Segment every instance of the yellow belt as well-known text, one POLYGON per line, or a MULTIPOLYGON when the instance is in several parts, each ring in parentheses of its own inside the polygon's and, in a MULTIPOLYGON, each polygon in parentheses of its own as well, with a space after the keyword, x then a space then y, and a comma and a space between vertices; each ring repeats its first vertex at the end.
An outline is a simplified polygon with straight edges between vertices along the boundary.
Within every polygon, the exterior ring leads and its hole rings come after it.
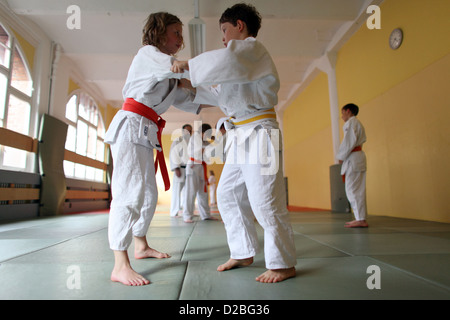
MULTIPOLYGON (((268 119, 273 118, 271 119, 276 119, 276 114, 262 114, 248 119, 236 122, 233 121, 234 117, 229 120, 235 125, 242 125, 250 123, 256 121, 264 119, 268 119)), ((274 108, 271 109, 266 111, 267 112, 275 112, 274 108)))

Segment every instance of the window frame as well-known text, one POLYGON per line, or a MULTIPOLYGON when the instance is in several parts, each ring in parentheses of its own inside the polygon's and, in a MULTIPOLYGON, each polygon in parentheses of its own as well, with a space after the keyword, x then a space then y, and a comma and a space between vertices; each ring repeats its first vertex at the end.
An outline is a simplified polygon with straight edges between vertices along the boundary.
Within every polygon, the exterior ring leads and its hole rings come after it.
MULTIPOLYGON (((106 145, 104 141, 104 137, 106 132, 105 123, 99 107, 94 98, 80 88, 70 93, 66 101, 66 105, 64 117, 65 121, 68 125, 68 134, 66 140, 66 149, 82 156, 105 163, 107 163, 106 154, 106 145), (85 153, 80 153, 78 149, 78 129, 79 122, 87 127, 86 145, 85 153), (80 105, 87 103, 89 104, 89 108, 95 109, 97 119, 97 123, 96 125, 89 120, 85 119, 80 113, 80 105), (76 97, 75 103, 76 111, 76 117, 75 121, 67 117, 67 110, 69 103, 73 97, 76 97), (90 129, 95 129, 96 134, 95 147, 95 155, 89 154, 89 133, 90 129), (67 148, 67 143, 69 136, 70 127, 76 128, 74 137, 75 139, 72 149, 67 148), (98 159, 99 155, 98 146, 99 142, 103 148, 101 155, 103 155, 102 160, 98 159), (99 127, 100 123, 103 128, 102 135, 98 134, 99 127)), ((67 160, 64 160, 64 171, 66 178, 105 183, 106 181, 106 171, 104 170, 94 168, 94 172, 96 177, 95 179, 88 179, 86 171, 89 166, 74 163, 73 168, 71 173, 66 173, 66 167, 68 167, 67 160), (76 169, 77 166, 82 166, 84 172, 83 177, 77 176, 76 169), (103 171, 102 178, 101 180, 96 176, 101 174, 97 170, 103 171)))
MULTIPOLYGON (((4 22, 0 21, 0 25, 7 34, 9 39, 9 46, 7 46, 2 43, 0 45, 9 51, 9 59, 8 66, 0 65, 0 73, 6 77, 6 82, 4 108, 4 113, 1 118, 0 127, 6 128, 9 114, 9 105, 11 96, 28 104, 30 108, 27 126, 27 132, 19 132, 28 136, 33 137, 34 128, 33 123, 36 111, 35 96, 34 94, 35 90, 36 82, 33 75, 33 70, 31 70, 28 60, 27 60, 20 43, 16 36, 4 22), (14 61, 14 57, 16 53, 19 55, 29 78, 31 82, 30 95, 16 88, 12 85, 13 79, 14 61)), ((3 164, 4 158, 5 148, 12 148, 0 145, 0 170, 5 170, 31 172, 36 172, 35 154, 34 153, 21 150, 19 152, 25 152, 25 167, 8 166, 3 164)))

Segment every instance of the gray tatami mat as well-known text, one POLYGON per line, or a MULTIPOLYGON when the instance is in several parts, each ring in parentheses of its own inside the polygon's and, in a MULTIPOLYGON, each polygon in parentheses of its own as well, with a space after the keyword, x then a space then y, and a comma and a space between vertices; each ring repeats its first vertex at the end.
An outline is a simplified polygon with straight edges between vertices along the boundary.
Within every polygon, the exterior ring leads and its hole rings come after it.
MULTIPOLYGON (((199 221, 197 216, 195 223, 186 225, 180 218, 171 218, 167 213, 156 213, 148 233, 148 241, 153 248, 172 254, 172 258, 161 260, 154 259, 138 260, 133 259, 133 247, 129 249, 132 266, 151 281, 151 285, 140 287, 127 287, 109 280, 114 261, 113 255, 108 246, 107 233, 108 213, 102 212, 21 221, 0 224, 0 299, 107 299, 198 300, 260 300, 341 299, 450 299, 450 224, 374 216, 369 217, 370 229, 347 229, 343 227, 350 215, 325 212, 292 212, 291 216, 297 251, 297 277, 280 283, 264 284, 255 281, 255 277, 264 272, 264 251, 258 254, 253 265, 224 272, 216 272, 217 266, 227 260, 229 254, 224 227, 222 221, 199 221), (370 289, 367 284, 375 278, 370 266, 379 267, 379 288, 370 289)), ((263 249, 263 231, 258 225, 259 240, 263 249)))

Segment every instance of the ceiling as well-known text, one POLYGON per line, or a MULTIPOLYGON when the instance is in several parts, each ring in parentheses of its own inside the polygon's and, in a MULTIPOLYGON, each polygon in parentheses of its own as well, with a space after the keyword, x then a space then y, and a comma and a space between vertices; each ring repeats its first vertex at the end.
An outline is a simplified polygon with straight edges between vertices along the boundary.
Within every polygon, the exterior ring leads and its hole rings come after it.
MULTIPOLYGON (((74 62, 85 81, 96 88, 111 105, 120 107, 122 103, 122 90, 131 61, 140 47, 142 24, 151 12, 167 11, 178 16, 184 25, 185 48, 178 55, 179 59, 190 59, 190 48, 188 30, 188 24, 195 14, 195 0, 23 0, 6 0, 10 8, 18 15, 28 18, 36 24, 55 42, 61 45, 63 52, 74 62), (80 9, 81 24, 79 29, 70 30, 67 26, 67 21, 71 14, 67 9, 70 5, 78 5, 80 9)), ((246 0, 257 8, 263 18, 262 25, 258 38, 266 47, 271 54, 278 70, 281 82, 277 111, 281 109, 295 97, 311 65, 344 36, 343 29, 349 30, 349 26, 361 23, 361 19, 367 17, 366 8, 370 5, 381 1, 356 0, 246 0)), ((199 16, 206 24, 206 51, 223 47, 218 21, 223 10, 240 1, 236 0, 198 0, 199 16)), ((164 116, 168 123, 169 130, 179 128, 183 123, 199 120, 213 124, 223 115, 218 108, 207 109, 198 116, 186 114, 171 107, 164 116)))

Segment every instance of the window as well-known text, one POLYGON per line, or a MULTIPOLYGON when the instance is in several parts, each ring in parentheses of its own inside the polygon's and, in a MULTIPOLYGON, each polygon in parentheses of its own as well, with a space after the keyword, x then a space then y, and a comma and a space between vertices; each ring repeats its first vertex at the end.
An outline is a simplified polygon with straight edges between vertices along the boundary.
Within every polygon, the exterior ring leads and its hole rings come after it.
MULTIPOLYGON (((82 92, 78 92, 70 97, 66 105, 66 112, 65 116, 68 124, 69 125, 67 135, 65 148, 80 155, 105 163, 105 146, 104 141, 105 127, 101 115, 95 102, 90 96, 82 92)), ((64 171, 66 176, 84 180, 92 180, 100 182, 105 182, 105 171, 84 165, 79 164, 69 161, 64 161, 64 171)))
MULTIPOLYGON (((31 104, 33 89, 33 83, 26 60, 24 59, 16 40, 12 35, 4 26, 0 24, 0 126, 25 135, 30 135, 31 104)), ((22 170, 27 169, 27 160, 28 152, 13 148, 4 146, 0 146, 0 168, 16 170, 22 170)))

